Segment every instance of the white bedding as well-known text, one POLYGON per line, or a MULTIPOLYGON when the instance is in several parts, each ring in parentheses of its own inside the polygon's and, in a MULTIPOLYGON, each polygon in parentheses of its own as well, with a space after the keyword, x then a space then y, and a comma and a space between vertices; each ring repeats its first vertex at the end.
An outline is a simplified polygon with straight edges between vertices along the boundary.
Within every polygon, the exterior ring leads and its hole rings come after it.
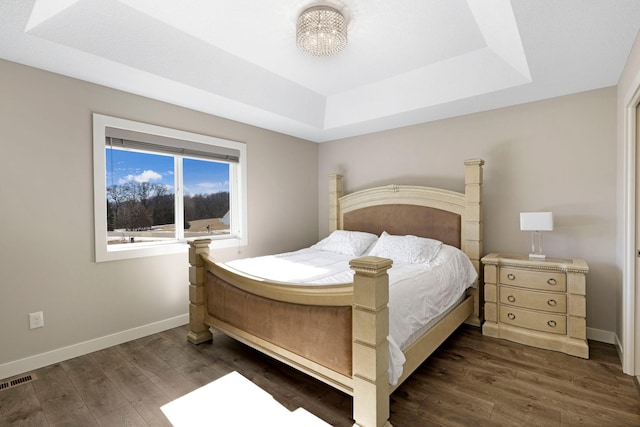
MULTIPOLYGON (((424 332, 425 325, 429 325, 438 316, 458 304, 468 287, 475 286, 477 274, 469 258, 457 248, 447 245, 442 245, 435 258, 426 264, 412 264, 395 262, 389 271, 390 293, 389 299, 390 333, 389 339, 390 354, 389 381, 391 385, 395 385, 402 374, 405 358, 402 352, 424 332)), ((349 261, 355 257, 311 248, 282 254, 236 260, 226 263, 233 268, 260 277, 277 281, 314 285, 352 283, 354 271, 349 268, 349 261)))

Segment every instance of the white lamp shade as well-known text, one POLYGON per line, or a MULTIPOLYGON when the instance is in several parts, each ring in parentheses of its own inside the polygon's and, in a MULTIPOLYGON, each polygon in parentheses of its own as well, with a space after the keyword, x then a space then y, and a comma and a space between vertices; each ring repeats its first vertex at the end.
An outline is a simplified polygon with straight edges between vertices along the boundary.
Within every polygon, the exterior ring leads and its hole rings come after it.
POLYGON ((553 231, 553 217, 552 212, 524 212, 520 214, 520 229, 523 231, 553 231))

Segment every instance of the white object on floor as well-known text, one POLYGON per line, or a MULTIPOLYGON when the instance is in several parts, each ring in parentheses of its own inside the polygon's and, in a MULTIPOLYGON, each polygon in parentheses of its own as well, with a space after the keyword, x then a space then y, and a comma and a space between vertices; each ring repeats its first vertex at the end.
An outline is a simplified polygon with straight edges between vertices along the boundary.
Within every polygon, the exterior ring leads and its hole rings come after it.
POLYGON ((160 408, 174 427, 222 426, 227 427, 268 426, 289 427, 331 427, 327 423, 302 408, 291 412, 274 399, 271 395, 240 374, 234 371, 171 402, 164 405, 160 408))

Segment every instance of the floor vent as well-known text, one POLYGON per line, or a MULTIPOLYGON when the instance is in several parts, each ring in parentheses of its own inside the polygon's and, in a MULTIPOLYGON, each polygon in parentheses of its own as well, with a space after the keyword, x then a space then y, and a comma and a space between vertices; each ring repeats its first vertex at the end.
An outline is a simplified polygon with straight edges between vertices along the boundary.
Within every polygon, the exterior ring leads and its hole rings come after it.
POLYGON ((0 383, 0 391, 1 391, 20 385, 30 382, 36 379, 37 379, 34 373, 26 375, 16 378, 0 383))

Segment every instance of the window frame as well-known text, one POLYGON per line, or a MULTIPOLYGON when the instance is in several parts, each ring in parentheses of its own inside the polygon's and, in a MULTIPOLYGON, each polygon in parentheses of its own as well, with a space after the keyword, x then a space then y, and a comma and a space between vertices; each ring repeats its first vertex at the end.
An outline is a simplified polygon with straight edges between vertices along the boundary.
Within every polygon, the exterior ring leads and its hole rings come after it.
MULTIPOLYGON (((106 157, 105 142, 107 134, 107 127, 132 131, 226 148, 236 149, 240 152, 238 163, 230 164, 229 184, 231 220, 232 229, 229 235, 212 236, 211 248, 246 246, 248 242, 247 228, 247 167, 246 144, 235 141, 119 118, 93 113, 93 160, 95 261, 100 262, 187 252, 186 242, 197 238, 185 238, 159 242, 139 243, 131 245, 107 245, 107 198, 106 175, 106 157)), ((182 216, 182 210, 176 209, 176 216, 182 216)), ((176 154, 168 152, 167 154, 174 156, 174 163, 176 154)), ((182 169, 174 171, 182 174, 182 169)))

